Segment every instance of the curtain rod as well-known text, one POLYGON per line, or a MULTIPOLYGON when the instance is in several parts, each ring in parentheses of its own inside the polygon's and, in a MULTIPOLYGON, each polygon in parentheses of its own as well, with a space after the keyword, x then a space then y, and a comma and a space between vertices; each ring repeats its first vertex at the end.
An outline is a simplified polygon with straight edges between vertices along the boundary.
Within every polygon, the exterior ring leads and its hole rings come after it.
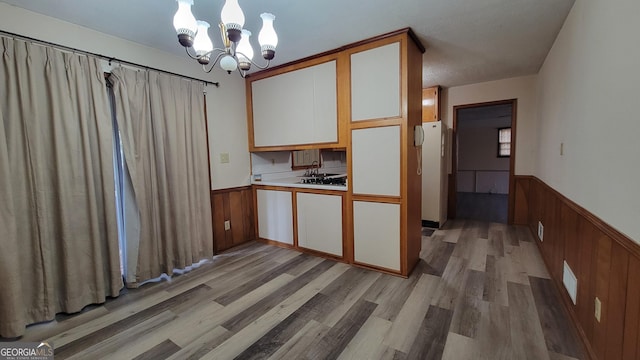
POLYGON ((215 85, 218 89, 220 82, 213 82, 200 79, 172 72, 143 65, 109 56, 104 55, 62 45, 22 35, 9 32, 4 30, 0 30, 0 34, 36 43, 53 47, 60 49, 91 56, 103 59, 104 60, 108 60, 110 64, 113 61, 123 64, 155 71, 172 75, 177 76, 196 81, 203 82, 207 84, 215 85))

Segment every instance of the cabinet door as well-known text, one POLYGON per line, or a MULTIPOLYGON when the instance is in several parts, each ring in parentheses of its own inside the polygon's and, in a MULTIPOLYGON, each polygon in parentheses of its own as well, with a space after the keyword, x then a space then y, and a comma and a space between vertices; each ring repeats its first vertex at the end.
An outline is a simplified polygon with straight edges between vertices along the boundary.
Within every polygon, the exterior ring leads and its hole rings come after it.
POLYGON ((325 63, 255 81, 251 83, 252 89, 252 95, 254 142, 254 146, 281 146, 301 144, 338 142, 337 116, 336 73, 336 61, 325 63))
POLYGON ((422 89, 422 122, 435 122, 440 119, 439 106, 440 99, 439 92, 439 86, 428 88, 422 89))
POLYGON ((389 126, 385 127, 368 128, 352 130, 352 173, 353 193, 358 194, 400 196, 400 126, 389 126))
POLYGON ((271 240, 293 245, 293 224, 292 193, 287 191, 263 190, 257 189, 258 234, 260 238, 271 240))
POLYGON ((400 44, 396 42, 391 44, 360 52, 351 55, 351 99, 352 121, 393 117, 399 117, 401 108, 400 99, 400 44))
POLYGON ((339 256, 343 255, 342 214, 342 196, 336 195, 313 194, 307 193, 297 193, 297 213, 298 235, 298 246, 305 248, 339 256))
POLYGON ((366 264, 377 266, 388 269, 400 271, 400 204, 394 204, 358 201, 353 201, 354 245, 354 258, 356 262, 366 264))

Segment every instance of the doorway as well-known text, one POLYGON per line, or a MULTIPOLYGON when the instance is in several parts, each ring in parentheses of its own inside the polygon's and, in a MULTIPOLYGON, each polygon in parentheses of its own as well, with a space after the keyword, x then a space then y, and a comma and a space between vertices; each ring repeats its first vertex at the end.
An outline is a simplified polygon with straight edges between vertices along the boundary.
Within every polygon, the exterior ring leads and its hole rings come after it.
POLYGON ((459 218, 512 224, 514 205, 514 182, 516 111, 517 99, 455 106, 453 110, 452 163, 452 170, 449 186, 449 218, 459 218))

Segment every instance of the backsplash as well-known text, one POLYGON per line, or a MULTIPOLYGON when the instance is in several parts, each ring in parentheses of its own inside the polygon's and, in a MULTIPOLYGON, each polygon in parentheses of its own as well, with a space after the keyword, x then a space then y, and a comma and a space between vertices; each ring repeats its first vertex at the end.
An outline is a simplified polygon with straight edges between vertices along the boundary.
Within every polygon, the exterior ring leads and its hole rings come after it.
MULTIPOLYGON (((306 170, 300 170, 292 171, 291 166, 292 164, 291 151, 276 151, 272 152, 267 152, 251 153, 252 174, 270 175, 274 174, 286 175, 290 174, 295 176, 303 174, 306 170)), ((321 153, 321 166, 318 172, 346 173, 347 169, 346 158, 346 151, 323 150, 321 153)))

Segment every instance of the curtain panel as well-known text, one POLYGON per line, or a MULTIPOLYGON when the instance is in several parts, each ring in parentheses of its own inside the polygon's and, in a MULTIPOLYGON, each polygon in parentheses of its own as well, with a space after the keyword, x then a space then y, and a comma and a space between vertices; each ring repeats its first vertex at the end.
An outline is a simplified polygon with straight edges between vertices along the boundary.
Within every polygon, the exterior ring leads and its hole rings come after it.
POLYGON ((213 256, 213 242, 207 148, 207 136, 204 113, 204 87, 202 83, 152 71, 138 71, 120 67, 113 70, 110 78, 115 96, 116 116, 121 138, 128 180, 133 187, 133 198, 125 210, 127 262, 125 271, 127 286, 136 287, 144 281, 158 277, 164 273, 171 275, 174 269, 182 269, 199 261, 213 256))
POLYGON ((57 312, 77 312, 88 304, 105 302, 105 296, 117 296, 123 285, 120 268, 114 189, 114 178, 112 152, 112 126, 105 81, 99 60, 17 40, 0 38, 0 181, 0 337, 14 337, 22 335, 27 324, 53 319, 57 312))

